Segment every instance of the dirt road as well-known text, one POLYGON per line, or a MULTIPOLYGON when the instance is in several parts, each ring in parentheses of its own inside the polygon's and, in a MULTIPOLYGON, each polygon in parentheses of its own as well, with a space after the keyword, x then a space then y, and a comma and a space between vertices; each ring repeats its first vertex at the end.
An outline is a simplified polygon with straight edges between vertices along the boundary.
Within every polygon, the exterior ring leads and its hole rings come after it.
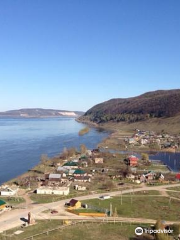
MULTIPOLYGON (((87 219, 87 217, 82 218, 82 217, 69 213, 65 211, 64 206, 65 202, 69 201, 71 199, 65 199, 67 200, 63 200, 56 202, 44 204, 36 204, 30 203, 27 207, 27 209, 18 209, 10 211, 8 211, 0 215, 0 232, 3 231, 22 225, 23 221, 28 218, 27 217, 28 213, 30 210, 35 219, 40 219, 55 218, 55 216, 49 216, 43 213, 46 210, 56 208, 58 209, 61 215, 58 219, 87 219)), ((143 186, 142 188, 123 190, 122 192, 123 194, 128 193, 142 191, 154 190, 158 190, 163 192, 166 191, 166 188, 180 186, 180 184, 171 184, 173 185, 152 186, 151 187, 143 186)), ((151 219, 121 218, 119 218, 127 222, 131 221, 136 222, 143 222, 154 223, 155 220, 151 219)), ((93 194, 91 195, 84 196, 78 197, 75 198, 78 200, 85 200, 97 198, 101 195, 99 194, 93 194)), ((117 191, 107 193, 111 196, 116 196, 121 194, 121 191, 117 191)))

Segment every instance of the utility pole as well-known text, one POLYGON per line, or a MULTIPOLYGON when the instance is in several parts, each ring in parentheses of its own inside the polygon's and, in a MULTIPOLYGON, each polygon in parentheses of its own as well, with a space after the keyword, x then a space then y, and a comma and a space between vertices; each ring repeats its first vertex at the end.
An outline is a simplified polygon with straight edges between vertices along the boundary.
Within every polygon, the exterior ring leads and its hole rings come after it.
POLYGON ((122 189, 121 191, 121 206, 122 204, 122 189))
POLYGON ((113 212, 112 208, 112 204, 110 202, 110 218, 112 216, 113 212))

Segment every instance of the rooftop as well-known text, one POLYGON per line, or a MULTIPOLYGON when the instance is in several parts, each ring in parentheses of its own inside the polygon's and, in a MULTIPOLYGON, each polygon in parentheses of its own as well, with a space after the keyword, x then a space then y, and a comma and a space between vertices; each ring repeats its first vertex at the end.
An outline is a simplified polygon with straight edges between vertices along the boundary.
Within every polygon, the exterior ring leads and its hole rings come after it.
POLYGON ((6 204, 6 202, 0 199, 0 206, 1 206, 6 204))
POLYGON ((61 174, 49 174, 49 178, 53 178, 53 179, 57 178, 57 179, 61 178, 61 174))
POLYGON ((63 166, 78 166, 78 164, 74 162, 68 161, 70 162, 66 162, 63 166))
POLYGON ((74 174, 85 174, 86 172, 81 169, 76 169, 74 172, 74 174))

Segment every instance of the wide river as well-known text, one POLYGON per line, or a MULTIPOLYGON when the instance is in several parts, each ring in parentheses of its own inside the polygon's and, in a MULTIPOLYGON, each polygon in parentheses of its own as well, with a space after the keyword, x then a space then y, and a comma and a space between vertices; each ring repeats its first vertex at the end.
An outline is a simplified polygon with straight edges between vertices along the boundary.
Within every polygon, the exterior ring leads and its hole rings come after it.
POLYGON ((30 169, 39 163, 42 154, 46 154, 49 156, 53 156, 59 153, 66 147, 74 147, 79 148, 80 144, 84 144, 90 149, 95 148, 99 142, 101 142, 103 138, 107 137, 108 133, 107 132, 92 128, 89 133, 82 136, 78 135, 79 130, 85 126, 83 124, 76 122, 74 118, 60 117, 58 118, 46 118, 38 119, 34 118, 30 119, 20 118, 0 118, 0 184, 13 178, 21 174, 30 169))

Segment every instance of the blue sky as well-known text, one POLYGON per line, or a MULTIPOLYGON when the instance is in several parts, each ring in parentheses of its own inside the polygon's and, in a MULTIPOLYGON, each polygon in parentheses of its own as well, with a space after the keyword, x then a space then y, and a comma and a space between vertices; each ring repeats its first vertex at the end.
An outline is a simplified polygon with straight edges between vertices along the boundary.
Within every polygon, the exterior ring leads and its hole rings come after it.
POLYGON ((37 107, 74 110, 86 110, 98 103, 113 98, 135 96, 145 92, 160 89, 169 89, 180 88, 180 0, 174 0, 25 0, 0 0, 0 111, 30 107, 37 107))

